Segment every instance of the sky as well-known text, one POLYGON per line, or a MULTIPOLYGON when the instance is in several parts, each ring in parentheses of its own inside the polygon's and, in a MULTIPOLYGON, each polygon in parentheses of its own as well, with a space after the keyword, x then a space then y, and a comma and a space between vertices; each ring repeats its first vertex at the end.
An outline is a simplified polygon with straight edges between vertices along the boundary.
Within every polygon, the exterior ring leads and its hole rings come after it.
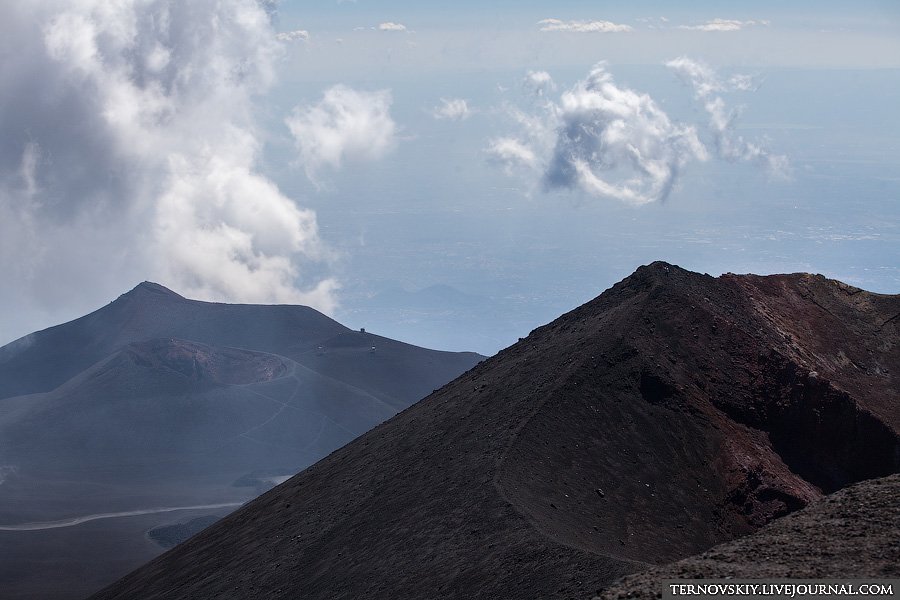
POLYGON ((879 293, 900 293, 900 4, 893 2, 554 2, 520 1, 479 2, 206 0, 40 0, 2 3, 0 18, 0 344, 95 310, 147 279, 187 296, 212 301, 307 304, 353 326, 429 347, 494 353, 540 325, 598 295, 640 265, 661 259, 701 272, 818 272, 879 293))

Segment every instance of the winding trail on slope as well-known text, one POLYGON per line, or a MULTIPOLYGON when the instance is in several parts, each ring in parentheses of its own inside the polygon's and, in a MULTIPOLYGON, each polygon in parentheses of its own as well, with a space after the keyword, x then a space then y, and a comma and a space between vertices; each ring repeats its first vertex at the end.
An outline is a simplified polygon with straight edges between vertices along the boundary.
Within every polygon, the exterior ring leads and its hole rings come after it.
POLYGON ((501 480, 511 451, 517 444, 521 435, 526 428, 542 411, 557 391, 544 393, 542 399, 523 416, 513 431, 496 465, 492 481, 493 487, 502 500, 514 510, 537 534, 563 546, 606 558, 615 563, 635 565, 639 571, 654 566, 652 562, 646 562, 601 552, 572 540, 564 539, 550 531, 526 513, 515 499, 507 494, 501 480))
POLYGON ((246 502, 223 503, 177 507, 163 507, 120 512, 94 514, 54 521, 27 523, 16 525, 0 525, 0 531, 33 531, 69 527, 96 520, 114 518, 119 518, 151 514, 192 510, 216 509, 242 506, 246 502))

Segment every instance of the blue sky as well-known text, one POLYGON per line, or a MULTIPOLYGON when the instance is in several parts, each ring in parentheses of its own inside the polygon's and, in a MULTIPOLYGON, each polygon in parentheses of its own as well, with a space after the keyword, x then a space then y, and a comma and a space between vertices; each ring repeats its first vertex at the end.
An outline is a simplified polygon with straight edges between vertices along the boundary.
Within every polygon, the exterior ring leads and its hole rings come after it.
POLYGON ((318 19, 327 24, 340 24, 339 18, 351 20, 361 16, 379 19, 420 19, 441 22, 469 23, 490 16, 505 24, 528 23, 533 19, 547 17, 549 12, 554 12, 561 16, 582 19, 603 18, 608 20, 655 16, 677 17, 687 19, 783 17, 814 23, 820 19, 847 21, 871 19, 875 20, 890 15, 897 16, 900 12, 895 3, 888 0, 865 0, 854 2, 835 0, 801 0, 788 3, 772 0, 722 2, 713 0, 684 3, 640 0, 626 3, 594 1, 498 0, 487 2, 476 0, 459 0, 453 3, 421 2, 417 1, 363 0, 338 2, 298 1, 281 1, 279 8, 282 23, 295 19, 313 22, 318 19))
POLYGON ((306 303, 350 325, 432 347, 495 352, 531 329, 593 297, 640 265, 661 258, 706 273, 813 271, 886 294, 900 291, 900 33, 900 5, 893 2, 694 3, 506 2, 282 2, 265 12, 254 0, 178 2, 41 2, 5 8, 0 41, 0 268, 0 343, 87 312, 144 280, 154 280, 191 297, 222 301, 306 303))
MULTIPOLYGON (((897 31, 900 26, 900 10, 896 2, 695 2, 674 4, 661 2, 460 2, 456 3, 360 2, 283 3, 279 9, 278 27, 284 29, 307 29, 315 45, 330 46, 336 36, 351 44, 355 27, 369 27, 384 22, 401 22, 412 32, 402 41, 416 43, 419 57, 429 62, 430 68, 502 66, 515 66, 535 59, 543 64, 577 64, 588 50, 609 53, 607 60, 633 64, 656 63, 673 52, 706 52, 708 61, 721 65, 832 67, 898 67, 897 31), (554 39, 539 32, 538 21, 549 18, 580 21, 607 21, 634 27, 629 36, 588 36, 556 35, 554 39), (747 27, 730 35, 701 35, 678 27, 698 26, 715 19, 745 21, 769 21, 766 27, 747 27), (487 51, 475 57, 466 55, 465 48, 475 45, 487 51)), ((340 64, 343 54, 333 58, 333 64, 340 64)), ((394 60, 402 60, 395 45, 394 60)), ((381 39, 386 44, 399 41, 381 39)))

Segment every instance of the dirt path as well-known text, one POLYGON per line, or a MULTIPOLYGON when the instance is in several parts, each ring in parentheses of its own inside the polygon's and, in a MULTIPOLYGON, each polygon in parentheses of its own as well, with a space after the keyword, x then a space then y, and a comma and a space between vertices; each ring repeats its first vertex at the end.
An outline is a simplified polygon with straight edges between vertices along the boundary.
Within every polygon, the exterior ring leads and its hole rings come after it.
POLYGON ((16 525, 0 525, 0 531, 31 531, 51 529, 75 526, 86 522, 103 519, 118 518, 150 514, 193 510, 216 509, 242 506, 244 502, 223 503, 175 507, 167 507, 144 509, 130 511, 94 514, 53 521, 27 523, 16 525))

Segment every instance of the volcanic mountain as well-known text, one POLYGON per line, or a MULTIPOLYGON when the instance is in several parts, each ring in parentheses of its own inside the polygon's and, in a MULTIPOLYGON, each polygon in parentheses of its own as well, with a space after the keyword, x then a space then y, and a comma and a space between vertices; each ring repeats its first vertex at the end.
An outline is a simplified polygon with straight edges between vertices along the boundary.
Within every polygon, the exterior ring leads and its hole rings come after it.
POLYGON ((98 599, 334 598, 587 598, 622 575, 688 556, 754 530, 850 483, 894 473, 900 468, 900 297, 869 293, 817 275, 703 276, 661 262, 640 269, 590 302, 543 327, 221 521, 94 596, 98 599))
POLYGON ((301 306, 232 305, 189 300, 155 283, 142 283, 110 304, 82 318, 29 335, 0 349, 0 588, 11 597, 60 598, 85 596, 163 551, 145 535, 150 529, 193 517, 205 524, 297 472, 475 365, 482 357, 476 354, 440 352, 413 346, 362 331, 353 331, 313 309, 301 306))

